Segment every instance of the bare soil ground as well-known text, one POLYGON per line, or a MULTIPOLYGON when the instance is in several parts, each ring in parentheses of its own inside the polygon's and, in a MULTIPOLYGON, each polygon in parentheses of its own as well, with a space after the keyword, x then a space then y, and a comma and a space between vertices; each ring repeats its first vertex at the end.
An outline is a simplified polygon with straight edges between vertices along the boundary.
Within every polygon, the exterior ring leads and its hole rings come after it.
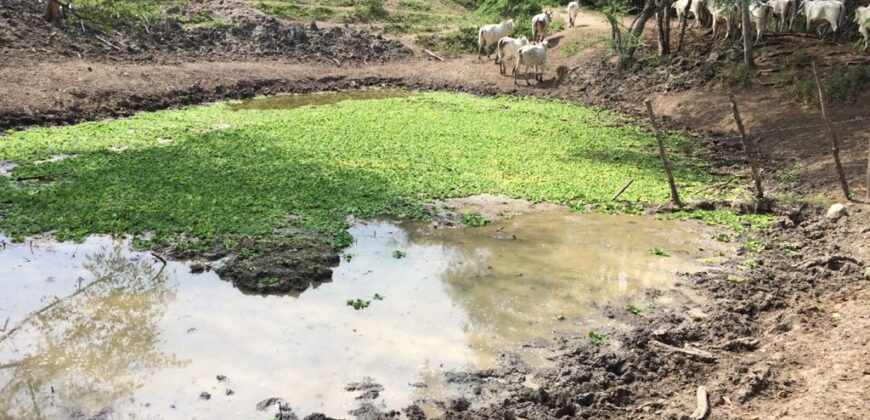
MULTIPOLYGON (((710 391, 711 418, 863 418, 868 409, 868 278, 870 247, 870 208, 857 202, 848 206, 849 216, 831 222, 815 207, 776 208, 783 218, 759 239, 765 250, 730 262, 723 269, 685 278, 684 286, 709 298, 704 306, 678 294, 677 304, 636 317, 617 307, 608 312, 632 324, 632 330, 605 332, 617 346, 594 347, 581 335, 571 340, 553 357, 557 367, 537 372, 510 358, 500 370, 454 374, 452 381, 468 386, 468 397, 440 403, 449 418, 686 418, 694 410, 696 386, 703 385, 710 391), (656 345, 654 341, 676 347, 689 346, 712 353, 712 358, 690 356, 656 345), (754 269, 740 264, 750 258, 757 260, 754 269)), ((494 64, 468 55, 439 62, 389 39, 348 28, 315 29, 259 16, 235 1, 213 2, 219 15, 251 24, 236 35, 229 31, 179 35, 169 22, 158 28, 166 36, 149 38, 122 28, 106 40, 122 49, 109 46, 88 29, 59 31, 28 15, 36 6, 17 0, 9 0, 0 11, 0 128, 15 129, 35 125, 65 124, 210 101, 291 92, 387 87, 562 98, 641 114, 641 99, 648 96, 672 129, 692 129, 737 175, 746 175, 726 96, 733 90, 716 79, 735 47, 726 44, 709 47, 698 41, 707 31, 691 31, 685 54, 664 62, 642 54, 639 66, 619 75, 612 70, 599 37, 608 35, 608 24, 594 12, 581 14, 576 28, 561 33, 543 84, 530 86, 499 74, 494 64), (276 39, 273 32, 303 37, 276 39), (561 53, 572 44, 575 54, 561 53)), ((833 45, 804 37, 776 36, 761 44, 756 84, 735 90, 747 128, 757 135, 766 179, 778 192, 820 196, 823 201, 840 196, 818 110, 795 103, 783 92, 765 82, 781 58, 800 48, 820 60, 824 71, 836 71, 828 65, 866 60, 847 45, 833 45)), ((864 196, 862 181, 868 151, 870 90, 830 109, 843 145, 842 156, 855 194, 864 196)), ((361 410, 360 416, 391 417, 399 413, 361 410)), ((419 406, 404 410, 410 418, 420 417, 419 406)))

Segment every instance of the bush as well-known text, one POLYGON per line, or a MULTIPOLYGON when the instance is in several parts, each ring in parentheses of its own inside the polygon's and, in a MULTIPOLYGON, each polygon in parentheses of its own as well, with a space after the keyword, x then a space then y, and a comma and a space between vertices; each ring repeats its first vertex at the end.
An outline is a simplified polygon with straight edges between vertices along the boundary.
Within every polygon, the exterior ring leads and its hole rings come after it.
POLYGON ((515 17, 515 19, 522 17, 530 17, 542 11, 543 5, 540 0, 483 0, 478 8, 479 12, 483 15, 505 17, 515 17))
POLYGON ((326 20, 334 15, 334 10, 324 7, 317 7, 313 8, 303 7, 296 4, 279 4, 260 2, 256 4, 256 8, 270 15, 285 19, 294 20, 326 20))
POLYGON ((427 34, 418 35, 418 43, 422 46, 447 54, 476 53, 478 46, 478 28, 474 26, 467 26, 454 30, 441 35, 427 34))
POLYGON ((136 27, 156 22, 162 18, 163 10, 169 7, 187 3, 182 0, 77 0, 74 4, 80 15, 84 16, 88 22, 106 29, 122 25, 136 27))
MULTIPOLYGON (((850 67, 844 70, 837 69, 824 76, 822 82, 825 86, 829 103, 843 103, 853 99, 855 94, 862 91, 870 81, 870 66, 862 65, 860 66, 850 67)), ((792 69, 788 74, 793 75, 790 81, 785 74, 778 78, 777 83, 788 86, 787 91, 794 100, 803 104, 815 106, 819 104, 818 89, 811 71, 804 70, 799 72, 792 69)))
POLYGON ((751 70, 745 63, 741 62, 739 63, 732 63, 724 68, 721 73, 721 77, 724 82, 730 86, 739 87, 744 87, 750 85, 751 81, 751 70))
POLYGON ((355 3, 354 10, 348 17, 349 22, 368 22, 386 19, 389 15, 388 11, 384 8, 384 0, 361 0, 355 3))

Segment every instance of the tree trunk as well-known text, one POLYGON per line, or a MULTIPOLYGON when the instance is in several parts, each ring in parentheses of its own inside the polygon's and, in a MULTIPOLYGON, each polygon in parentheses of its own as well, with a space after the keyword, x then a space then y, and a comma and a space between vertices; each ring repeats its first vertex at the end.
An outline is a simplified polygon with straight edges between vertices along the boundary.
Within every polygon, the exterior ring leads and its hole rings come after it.
POLYGON ((659 55, 662 56, 669 55, 671 50, 670 45, 670 12, 671 0, 662 0, 661 3, 656 12, 658 41, 659 55))
POLYGON ((62 20, 61 11, 61 5, 57 1, 53 0, 46 0, 46 3, 43 16, 45 20, 55 25, 60 25, 62 20))
POLYGON ((754 68, 755 65, 753 57, 753 44, 751 38, 752 31, 749 7, 749 0, 740 0, 740 9, 742 29, 744 53, 744 63, 750 68, 754 68))
MULTIPOLYGON (((677 48, 677 52, 680 52, 683 46, 684 37, 687 24, 687 14, 690 8, 692 1, 687 2, 682 14, 682 18, 680 20, 680 30, 678 44, 677 48)), ((695 16, 696 21, 700 21, 700 16, 695 16)), ((699 0, 692 0, 697 1, 699 0)))
POLYGON ((624 54, 620 59, 620 67, 623 67, 631 61, 642 37, 645 26, 648 20, 652 18, 655 14, 656 8, 656 0, 646 0, 646 4, 643 10, 636 18, 630 30, 630 35, 631 39, 629 45, 624 54))

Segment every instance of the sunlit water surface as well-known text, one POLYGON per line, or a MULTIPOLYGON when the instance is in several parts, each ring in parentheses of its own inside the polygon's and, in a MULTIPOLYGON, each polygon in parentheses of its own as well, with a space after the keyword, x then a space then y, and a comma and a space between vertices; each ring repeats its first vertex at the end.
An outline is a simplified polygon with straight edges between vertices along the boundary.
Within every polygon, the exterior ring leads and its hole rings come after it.
POLYGON ((317 411, 341 418, 361 403, 344 387, 367 377, 386 387, 375 403, 399 409, 416 400, 450 392, 441 381, 443 371, 493 367, 500 351, 518 351, 531 363, 543 363, 546 350, 522 344, 551 342, 558 334, 583 333, 604 322, 599 307, 612 302, 621 304, 633 298, 645 303, 641 289, 672 286, 678 271, 698 270, 700 257, 713 255, 715 246, 699 224, 660 221, 645 217, 572 214, 561 210, 520 216, 481 228, 434 229, 425 224, 382 220, 357 224, 350 230, 356 239, 330 282, 317 285, 297 296, 260 296, 243 294, 213 273, 192 274, 185 263, 171 262, 164 268, 151 254, 130 251, 124 242, 94 236, 80 244, 38 240, 6 245, 0 252, 0 327, 7 324, 0 343, 0 418, 55 418, 108 412, 110 418, 152 418, 263 419, 272 413, 257 412, 255 403, 271 396, 285 398, 300 416, 317 411), (366 309, 354 310, 346 301, 359 298, 371 303, 366 309), (649 250, 654 246, 669 249, 671 257, 653 256, 649 250), (55 304, 24 323, 29 314, 55 304), (405 258, 395 258, 396 249, 405 253, 405 258))

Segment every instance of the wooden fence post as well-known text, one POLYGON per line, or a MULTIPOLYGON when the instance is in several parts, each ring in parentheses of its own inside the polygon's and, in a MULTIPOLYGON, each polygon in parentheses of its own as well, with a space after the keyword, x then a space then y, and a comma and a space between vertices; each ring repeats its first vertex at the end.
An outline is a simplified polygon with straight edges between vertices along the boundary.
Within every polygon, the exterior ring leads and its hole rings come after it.
POLYGON ((826 101, 826 92, 819 76, 816 63, 812 61, 812 67, 814 78, 818 88, 820 106, 822 115, 826 125, 829 139, 831 143, 831 150, 841 185, 845 195, 846 199, 851 201, 851 197, 846 176, 839 157, 839 142, 833 129, 829 115, 827 114, 826 101))
POLYGON ((682 204, 679 198, 672 171, 666 155, 661 131, 655 117, 650 100, 646 99, 644 102, 646 106, 648 115, 656 137, 661 160, 667 176, 671 194, 671 199, 678 207, 682 207, 682 204))
POLYGON ((741 139, 751 170, 755 186, 757 199, 763 199, 764 197, 761 180, 759 175, 758 166, 755 158, 756 154, 753 142, 746 135, 744 126, 740 116, 737 104, 733 95, 734 94, 728 96, 733 114, 741 139))

